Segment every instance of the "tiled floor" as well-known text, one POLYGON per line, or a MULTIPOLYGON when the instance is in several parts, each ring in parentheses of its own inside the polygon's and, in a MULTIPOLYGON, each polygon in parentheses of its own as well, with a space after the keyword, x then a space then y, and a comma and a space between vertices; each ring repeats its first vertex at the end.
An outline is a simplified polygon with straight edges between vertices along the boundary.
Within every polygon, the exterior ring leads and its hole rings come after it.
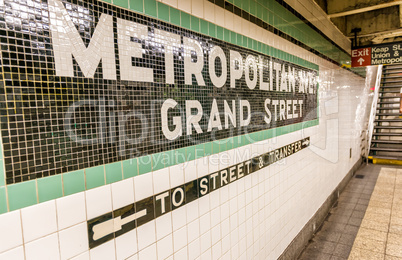
MULTIPOLYGON (((341 194, 337 203, 331 210, 329 215, 317 233, 310 242, 299 258, 300 260, 323 259, 337 260, 338 259, 348 259, 350 254, 351 259, 384 259, 375 254, 375 246, 379 246, 383 253, 385 249, 380 239, 386 238, 386 232, 377 230, 377 224, 385 229, 385 224, 378 224, 383 222, 378 221, 373 223, 365 218, 366 209, 370 206, 367 212, 376 219, 386 217, 380 214, 389 213, 388 218, 391 215, 389 207, 393 205, 389 199, 388 201, 380 200, 370 201, 378 177, 382 168, 391 168, 388 172, 394 172, 396 176, 397 168, 385 166, 368 164, 363 166, 358 170, 345 189, 341 194), (366 255, 362 255, 362 248, 369 250, 372 254, 366 255), (366 233, 369 232, 361 227, 373 228, 372 233, 366 233), (388 206, 388 211, 382 208, 383 205, 388 206), (379 206, 379 208, 371 209, 374 205, 379 206), (368 235, 370 240, 365 240, 368 235)), ((376 188, 373 194, 378 194, 379 198, 383 199, 381 190, 387 191, 387 194, 391 192, 397 184, 390 184, 390 188, 388 185, 381 185, 381 188, 376 188)), ((402 171, 400 177, 395 179, 401 182, 401 194, 398 201, 402 206, 402 178, 402 171)), ((381 178, 379 183, 387 183, 391 180, 381 178)), ((400 216, 402 217, 402 207, 399 212, 400 216)), ((402 221, 402 218, 394 221, 402 221)), ((394 246, 391 250, 397 250, 394 246)), ((400 231, 402 235, 402 225, 400 231)), ((399 236, 401 243, 402 238, 399 236)))

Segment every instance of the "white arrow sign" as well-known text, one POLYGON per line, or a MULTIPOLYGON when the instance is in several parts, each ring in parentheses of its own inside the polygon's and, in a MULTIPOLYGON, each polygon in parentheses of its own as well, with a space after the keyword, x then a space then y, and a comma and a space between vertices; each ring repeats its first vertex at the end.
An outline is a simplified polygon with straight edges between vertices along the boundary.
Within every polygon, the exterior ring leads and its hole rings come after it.
POLYGON ((357 62, 358 62, 361 66, 364 61, 365 61, 362 57, 360 58, 359 58, 357 62))
POLYGON ((144 209, 122 219, 121 216, 116 217, 116 218, 105 221, 94 226, 92 229, 94 233, 93 238, 93 240, 97 240, 105 236, 122 229, 122 226, 137 219, 146 215, 148 210, 144 209))

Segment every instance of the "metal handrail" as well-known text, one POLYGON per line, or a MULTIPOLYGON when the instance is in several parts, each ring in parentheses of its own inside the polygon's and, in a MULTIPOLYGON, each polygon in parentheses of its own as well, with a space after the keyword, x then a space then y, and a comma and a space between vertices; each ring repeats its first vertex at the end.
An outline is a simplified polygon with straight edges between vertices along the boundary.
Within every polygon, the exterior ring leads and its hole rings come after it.
POLYGON ((381 84, 382 71, 383 65, 379 65, 377 71, 376 81, 375 84, 374 95, 371 107, 369 120, 368 123, 367 136, 368 144, 367 149, 366 162, 368 163, 369 152, 370 150, 374 128, 374 124, 376 113, 378 100, 379 94, 380 82, 381 84))

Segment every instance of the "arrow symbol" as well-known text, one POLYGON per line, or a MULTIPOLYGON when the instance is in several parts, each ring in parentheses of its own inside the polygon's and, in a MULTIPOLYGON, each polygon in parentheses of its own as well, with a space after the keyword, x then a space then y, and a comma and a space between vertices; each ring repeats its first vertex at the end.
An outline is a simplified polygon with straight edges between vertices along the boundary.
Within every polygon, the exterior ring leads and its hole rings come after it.
POLYGON ((358 62, 361 66, 364 61, 365 61, 361 56, 360 60, 359 58, 357 62, 358 62))
POLYGON ((105 236, 118 231, 122 229, 122 226, 135 220, 146 215, 147 214, 147 210, 145 209, 143 210, 135 213, 127 217, 123 218, 120 216, 117 217, 98 224, 93 227, 92 229, 94 233, 93 238, 93 240, 97 240, 105 236))
POLYGON ((302 145, 304 146, 308 146, 310 142, 309 139, 307 139, 303 141, 302 145))

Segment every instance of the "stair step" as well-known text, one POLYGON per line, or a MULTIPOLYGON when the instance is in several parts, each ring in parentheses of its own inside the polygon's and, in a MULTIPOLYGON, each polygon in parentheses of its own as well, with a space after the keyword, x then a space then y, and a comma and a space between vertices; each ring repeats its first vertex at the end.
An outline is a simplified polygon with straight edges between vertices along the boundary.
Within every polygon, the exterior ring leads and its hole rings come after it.
POLYGON ((397 75, 399 76, 382 76, 382 80, 390 79, 401 78, 402 78, 402 75, 397 75))
POLYGON ((391 90, 385 91, 380 89, 381 90, 378 92, 382 93, 400 93, 400 91, 399 90, 393 91, 389 91, 391 90))
POLYGON ((374 128, 379 129, 401 129, 402 131, 402 126, 381 126, 378 125, 374 126, 374 128))
POLYGON ((380 86, 380 88, 402 88, 402 85, 389 85, 391 86, 385 85, 386 86, 382 85, 384 86, 380 86))
POLYGON ((402 136, 402 133, 373 133, 373 136, 402 136))
POLYGON ((385 71, 386 70, 389 70, 402 69, 402 66, 400 65, 386 65, 388 66, 384 66, 385 71))
POLYGON ((402 122, 402 118, 398 118, 400 119, 376 119, 375 122, 402 122))
POLYGON ((402 78, 401 80, 397 80, 389 81, 381 80, 381 84, 397 83, 401 83, 402 82, 402 78))
POLYGON ((373 151, 378 151, 393 152, 402 152, 402 148, 388 148, 380 147, 382 148, 378 147, 371 147, 370 150, 373 151))
POLYGON ((377 113, 376 116, 400 116, 400 114, 398 113, 377 113))
POLYGON ((402 157, 394 156, 388 156, 374 155, 370 155, 374 158, 377 159, 381 159, 396 160, 402 160, 402 157))
POLYGON ((380 100, 385 99, 394 98, 398 98, 398 99, 401 97, 397 96, 380 96, 380 98, 379 96, 380 100))
POLYGON ((394 106, 396 107, 378 107, 375 109, 380 110, 399 110, 400 107, 398 106, 394 106))
POLYGON ((381 101, 376 104, 400 104, 400 101, 381 101))
POLYGON ((389 144, 402 144, 402 140, 372 140, 372 143, 376 143, 389 144))

